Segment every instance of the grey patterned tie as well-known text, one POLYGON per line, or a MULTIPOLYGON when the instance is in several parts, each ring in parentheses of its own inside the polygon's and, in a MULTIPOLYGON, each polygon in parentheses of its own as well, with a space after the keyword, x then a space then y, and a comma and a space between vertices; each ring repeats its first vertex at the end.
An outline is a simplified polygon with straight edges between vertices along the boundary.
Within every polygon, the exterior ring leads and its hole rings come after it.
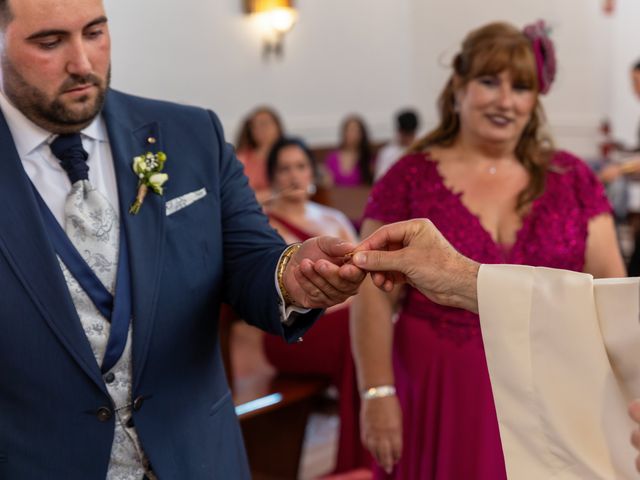
MULTIPOLYGON (((106 288, 114 295, 117 275, 120 226, 117 213, 105 197, 92 186, 88 179, 87 153, 82 147, 80 134, 58 136, 49 146, 69 176, 72 186, 65 203, 65 230, 70 240, 106 288)), ((114 329, 95 307, 84 289, 62 263, 63 272, 75 306, 97 362, 102 366, 103 372, 109 371, 112 380, 104 383, 112 399, 117 419, 106 480, 138 480, 148 471, 148 461, 141 446, 134 427, 129 425, 131 414, 131 377, 132 373, 131 354, 131 328, 126 326, 127 336, 118 357, 112 366, 106 367, 109 348, 113 337, 112 333, 114 329)))
POLYGON ((119 244, 119 223, 117 213, 106 198, 92 186, 88 179, 88 166, 86 162, 88 155, 82 145, 80 133, 65 135, 60 135, 51 143, 50 148, 68 175, 72 184, 72 188, 65 201, 65 230, 69 238, 83 258, 110 293, 114 294, 117 267, 119 244))

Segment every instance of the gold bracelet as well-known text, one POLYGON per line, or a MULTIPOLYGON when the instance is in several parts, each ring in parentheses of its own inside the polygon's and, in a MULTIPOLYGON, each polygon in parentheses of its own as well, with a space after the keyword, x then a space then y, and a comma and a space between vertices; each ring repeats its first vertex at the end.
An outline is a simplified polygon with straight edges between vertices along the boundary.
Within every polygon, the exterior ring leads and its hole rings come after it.
POLYGON ((392 396, 396 394, 395 386, 391 385, 382 385, 375 387, 371 387, 361 392, 361 397, 365 400, 377 398, 382 398, 392 396))
POLYGON ((284 273, 287 266, 291 258, 301 247, 303 243, 295 243, 290 245, 285 249, 280 258, 276 271, 277 276, 277 280, 280 290, 283 299, 286 305, 290 305, 294 303, 284 285, 284 273))

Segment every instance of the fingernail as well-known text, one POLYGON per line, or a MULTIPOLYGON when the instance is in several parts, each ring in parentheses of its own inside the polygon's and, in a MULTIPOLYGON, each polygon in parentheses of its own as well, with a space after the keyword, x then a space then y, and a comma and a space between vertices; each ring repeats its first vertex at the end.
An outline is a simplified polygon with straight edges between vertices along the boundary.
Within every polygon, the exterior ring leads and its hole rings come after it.
POLYGON ((361 252, 358 252, 353 255, 352 259, 355 264, 362 266, 366 264, 366 254, 361 252))

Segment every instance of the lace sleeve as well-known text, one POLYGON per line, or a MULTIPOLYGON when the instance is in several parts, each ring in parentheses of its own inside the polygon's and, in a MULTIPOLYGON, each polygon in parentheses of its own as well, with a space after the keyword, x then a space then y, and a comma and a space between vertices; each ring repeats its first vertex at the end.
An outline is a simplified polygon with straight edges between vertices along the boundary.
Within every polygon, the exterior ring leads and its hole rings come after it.
POLYGON ((411 194, 410 187, 410 178, 414 169, 416 161, 415 156, 405 156, 394 165, 390 169, 374 186, 368 199, 363 217, 388 223, 400 221, 410 218, 410 198, 411 194))
POLYGON ((571 157, 573 161, 574 181, 574 189, 577 200, 582 209, 584 216, 588 220, 600 214, 607 213, 612 213, 612 208, 602 183, 595 174, 584 161, 576 157, 565 154, 566 156, 571 157))

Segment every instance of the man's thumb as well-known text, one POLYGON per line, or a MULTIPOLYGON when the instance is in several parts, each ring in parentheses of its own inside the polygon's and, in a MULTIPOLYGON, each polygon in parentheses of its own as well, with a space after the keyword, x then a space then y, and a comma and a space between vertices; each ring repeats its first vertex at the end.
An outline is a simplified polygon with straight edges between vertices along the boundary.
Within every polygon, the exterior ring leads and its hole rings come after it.
POLYGON ((358 252, 353 256, 352 261, 358 267, 370 271, 397 271, 402 273, 402 256, 401 251, 365 251, 361 252, 358 252))

